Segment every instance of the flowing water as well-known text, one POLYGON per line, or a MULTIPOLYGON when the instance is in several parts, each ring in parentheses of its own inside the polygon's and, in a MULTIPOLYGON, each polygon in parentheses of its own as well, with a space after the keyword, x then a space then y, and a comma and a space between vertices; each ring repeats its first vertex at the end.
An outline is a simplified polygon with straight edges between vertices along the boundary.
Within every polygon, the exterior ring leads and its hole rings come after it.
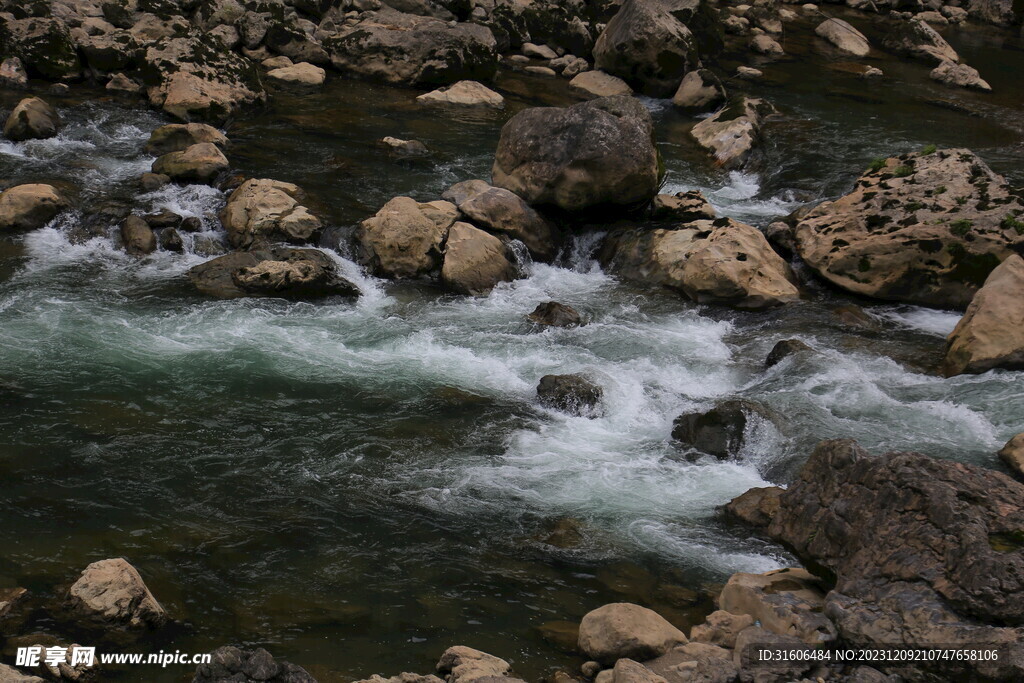
MULTIPOLYGON (((56 140, 0 144, 0 176, 11 182, 50 181, 75 190, 80 208, 128 199, 140 210, 164 207, 205 220, 184 256, 161 251, 139 261, 116 248, 110 225, 84 232, 78 209, 43 229, 0 242, 0 585, 24 585, 44 597, 56 596, 88 562, 111 556, 129 557, 178 622, 154 642, 165 649, 202 652, 225 643, 261 644, 327 681, 407 670, 426 672, 446 646, 465 643, 507 658, 527 678, 574 662, 549 622, 574 621, 599 604, 621 598, 653 605, 683 627, 709 608, 679 587, 703 593, 735 571, 765 571, 794 561, 782 550, 719 522, 714 509, 750 487, 788 482, 818 439, 852 436, 873 452, 903 448, 998 468, 993 452, 1024 427, 1024 384, 1014 371, 945 379, 930 372, 959 313, 865 302, 865 323, 852 327, 833 312, 853 300, 812 283, 808 300, 771 312, 743 313, 702 306, 616 281, 591 260, 600 235, 581 235, 555 265, 527 264, 529 276, 477 299, 446 295, 426 283, 389 283, 369 277, 344 255, 350 226, 399 193, 430 200, 456 181, 487 176, 500 125, 522 106, 570 102, 556 82, 507 74, 497 84, 510 100, 504 112, 444 113, 415 107, 411 91, 335 79, 321 95, 279 97, 270 109, 232 122, 230 158, 237 172, 299 183, 331 227, 325 243, 341 246, 340 266, 364 293, 358 302, 210 301, 191 292, 184 277, 199 241, 219 238, 220 191, 192 185, 139 195, 133 182, 151 163, 141 146, 162 117, 89 92, 57 102, 69 125, 56 140), (777 427, 757 425, 740 460, 690 462, 668 437, 676 415, 736 395, 763 402, 785 417, 777 427), (605 411, 595 419, 567 416, 538 406, 534 390, 540 375, 587 372, 605 388, 605 411), (571 304, 592 320, 585 328, 536 330, 523 317, 546 299, 571 304), (421 139, 433 151, 428 159, 392 162, 373 142, 385 135, 421 139), (763 370, 763 359, 777 340, 796 337, 820 352, 763 370), (541 543, 553 523, 576 519, 583 539, 567 549, 541 543)), ((934 145, 971 147, 1020 185, 1024 95, 1016 83, 1024 58, 1015 38, 955 33, 954 43, 997 89, 992 97, 951 91, 927 80, 925 66, 881 62, 893 80, 871 85, 822 63, 783 62, 756 89, 781 109, 759 164, 746 173, 719 173, 686 140, 690 120, 651 100, 670 191, 701 188, 722 212, 760 226, 808 201, 842 193, 872 157, 934 145)), ((147 680, 188 680, 180 669, 147 672, 147 680)), ((40 611, 35 627, 70 632, 40 611)))

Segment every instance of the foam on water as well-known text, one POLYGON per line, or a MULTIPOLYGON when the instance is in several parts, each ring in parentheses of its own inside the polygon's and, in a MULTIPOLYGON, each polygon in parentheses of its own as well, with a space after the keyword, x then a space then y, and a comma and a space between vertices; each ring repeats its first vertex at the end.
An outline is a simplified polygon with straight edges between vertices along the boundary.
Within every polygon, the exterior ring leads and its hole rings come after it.
POLYGON ((700 190, 719 214, 727 216, 743 221, 757 221, 763 219, 787 215, 802 204, 788 193, 765 198, 759 198, 761 191, 761 179, 757 174, 738 171, 730 171, 724 186, 709 186, 691 181, 670 179, 664 186, 661 192, 669 194, 694 190, 700 190))
POLYGON ((870 309, 869 313, 887 322, 907 328, 945 337, 952 332, 962 316, 960 312, 931 309, 919 306, 903 305, 885 309, 876 308, 870 309))

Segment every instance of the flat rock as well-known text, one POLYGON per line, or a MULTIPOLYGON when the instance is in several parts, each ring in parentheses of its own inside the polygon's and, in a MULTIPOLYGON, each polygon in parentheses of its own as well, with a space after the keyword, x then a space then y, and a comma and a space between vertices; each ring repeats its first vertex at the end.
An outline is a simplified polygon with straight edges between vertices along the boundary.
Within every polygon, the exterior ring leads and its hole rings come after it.
POLYGON ((599 70, 589 70, 581 73, 572 78, 569 83, 570 86, 595 97, 604 97, 624 95, 632 95, 634 90, 623 80, 599 70))
POLYGON ((284 87, 307 89, 316 89, 323 85, 326 79, 326 72, 323 68, 307 62, 299 62, 299 63, 270 70, 266 75, 271 82, 284 87))
POLYGON ((469 80, 463 80, 449 86, 417 96, 416 101, 422 104, 434 104, 500 108, 504 106, 504 97, 478 82, 469 80))
POLYGON ((201 293, 219 298, 258 297, 276 297, 300 299, 310 299, 331 296, 356 296, 360 293, 357 287, 338 274, 336 263, 325 253, 316 249, 300 249, 285 247, 269 247, 229 253, 193 267, 189 272, 190 281, 201 293))

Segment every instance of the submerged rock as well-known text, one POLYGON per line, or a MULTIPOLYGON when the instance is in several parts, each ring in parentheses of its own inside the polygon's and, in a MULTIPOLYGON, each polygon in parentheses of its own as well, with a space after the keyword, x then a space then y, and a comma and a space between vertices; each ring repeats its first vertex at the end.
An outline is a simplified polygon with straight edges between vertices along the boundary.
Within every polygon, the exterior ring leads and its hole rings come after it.
POLYGON ((534 311, 527 316, 530 321, 540 325, 558 327, 575 327, 584 324, 582 317, 574 308, 558 302, 550 301, 538 305, 534 311))
POLYGON ((531 205, 550 205, 566 211, 577 212, 600 207, 623 209, 645 203, 655 195, 661 178, 658 154, 653 142, 653 124, 649 111, 634 98, 621 96, 595 99, 565 108, 541 107, 524 109, 503 125, 492 171, 494 185, 513 191, 531 205))
POLYGON ((686 446, 691 447, 720 459, 725 459, 735 456, 745 448, 748 427, 756 420, 772 423, 774 419, 773 414, 761 405, 744 399, 732 399, 720 403, 708 411, 681 414, 673 423, 672 438, 686 446))
POLYGON ((941 370, 947 377, 964 373, 981 373, 993 368, 1024 369, 1024 259, 1015 254, 1008 257, 992 271, 981 288, 974 296, 963 317, 948 338, 946 355, 941 370))
POLYGON ((781 362, 786 358, 796 354, 814 350, 805 343, 797 339, 788 339, 778 342, 769 353, 764 363, 765 369, 770 368, 781 362))
POLYGON ((269 179, 249 179, 232 192, 219 216, 232 245, 238 248, 247 248, 261 240, 276 240, 298 243, 308 242, 322 227, 321 221, 300 203, 304 196, 302 189, 293 184, 269 179))
POLYGON ((156 600, 135 568, 121 557, 94 562, 88 566, 77 581, 70 587, 67 598, 67 604, 70 610, 88 619, 97 620, 108 626, 123 626, 129 628, 155 628, 163 625, 168 619, 164 609, 156 600))
POLYGON ((700 303, 722 304, 743 309, 762 309, 798 300, 799 292, 788 264, 772 250, 761 232, 755 228, 727 219, 694 221, 674 230, 642 228, 610 233, 600 252, 601 263, 624 278, 671 288, 700 303))
POLYGON ((603 397, 603 391, 601 387, 579 373, 565 375, 546 375, 541 378, 537 388, 537 394, 542 404, 561 411, 578 415, 592 415, 603 397))
POLYGON ((68 202, 53 186, 46 184, 23 184, 9 188, 0 193, 0 231, 13 230, 33 230, 44 226, 63 210, 68 207, 68 202))
POLYGON ((596 609, 584 616, 580 625, 579 648, 587 656, 603 664, 610 665, 623 658, 642 661, 651 660, 664 654, 676 645, 689 642, 683 633, 654 611, 631 603, 611 603, 596 609))
POLYGON ((387 147, 392 154, 397 157, 414 157, 428 155, 429 151, 425 144, 417 140, 406 140, 397 138, 390 136, 386 136, 379 141, 383 146, 387 147))
POLYGON ((270 247, 229 253, 193 267, 188 274, 193 285, 202 293, 220 298, 233 298, 251 296, 261 296, 306 299, 334 296, 356 296, 360 293, 356 286, 338 274, 334 260, 324 252, 316 249, 300 249, 284 247, 270 247))
POLYGON ((430 274, 441 266, 442 256, 442 246, 448 234, 449 229, 459 216, 459 212, 455 205, 445 201, 420 203, 408 197, 394 197, 372 217, 363 221, 356 230, 355 237, 361 248, 361 259, 375 274, 392 278, 411 278, 430 274))
POLYGON ((516 275, 516 269, 508 255, 504 244, 496 237, 465 222, 455 222, 450 227, 444 247, 444 255, 440 275, 442 283, 450 290, 463 294, 484 295, 490 292, 498 283, 512 281, 516 275))
POLYGON ((61 121, 57 113, 50 105, 40 98, 36 97, 30 97, 22 100, 16 105, 7 119, 3 127, 3 135, 8 139, 16 142, 32 139, 44 139, 56 136, 60 127, 61 121))
POLYGON ((199 665, 192 683, 220 683, 225 680, 240 683, 260 682, 273 683, 317 683, 315 679, 300 666, 286 662, 277 662, 269 652, 262 648, 246 650, 231 646, 216 648, 211 654, 211 662, 199 665))
POLYGON ((697 123, 691 130, 691 135, 699 145, 713 154, 716 164, 726 168, 735 168, 743 166, 749 159, 758 140, 764 118, 775 111, 771 105, 763 100, 748 98, 744 96, 736 99, 714 115, 697 123))
POLYGON ((463 106, 478 106, 500 108, 504 106, 504 97, 476 81, 464 80, 449 86, 417 96, 416 101, 422 104, 454 105, 463 106))
POLYGON ((978 156, 966 149, 950 149, 880 160, 858 180, 853 191, 840 199, 821 203, 797 219, 793 235, 797 253, 811 269, 830 282, 853 293, 874 298, 951 308, 965 308, 992 270, 1009 255, 1024 250, 1024 228, 1018 232, 1016 215, 1024 213, 1024 204, 1010 190, 1004 179, 993 172, 978 156))
POLYGON ((187 124, 170 124, 158 127, 151 134, 145 147, 147 153, 158 157, 174 152, 183 151, 196 144, 207 143, 215 145, 221 149, 225 149, 228 143, 226 136, 215 128, 209 125, 200 123, 189 123, 187 124))
POLYGON ((166 175, 173 181, 181 183, 193 183, 212 184, 218 176, 229 168, 229 162, 218 146, 212 143, 205 142, 192 145, 181 151, 171 152, 157 158, 152 165, 152 173, 166 175))

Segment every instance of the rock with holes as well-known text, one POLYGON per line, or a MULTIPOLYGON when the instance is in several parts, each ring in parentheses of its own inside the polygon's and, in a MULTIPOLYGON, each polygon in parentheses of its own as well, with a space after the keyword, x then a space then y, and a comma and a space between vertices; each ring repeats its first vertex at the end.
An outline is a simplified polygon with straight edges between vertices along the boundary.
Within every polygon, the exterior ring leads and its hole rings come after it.
POLYGON ((237 248, 246 248, 260 241, 284 241, 296 243, 309 242, 322 226, 321 221, 299 202, 305 197, 303 191, 294 184, 268 179, 248 179, 232 192, 225 207, 220 213, 220 220, 228 234, 229 241, 237 248))
POLYGON ((201 293, 219 298, 258 297, 272 297, 310 299, 332 296, 354 297, 359 294, 358 288, 338 273, 336 262, 325 252, 315 249, 301 249, 286 247, 266 247, 229 253, 193 267, 189 272, 190 281, 201 293))
POLYGON ((651 217, 657 220, 669 220, 683 223, 716 218, 716 211, 699 190, 692 190, 685 192, 679 192, 674 195, 660 194, 654 197, 651 204, 651 217))
POLYGON ((98 621, 108 626, 120 626, 130 628, 155 628, 163 625, 167 619, 167 614, 151 593, 136 569, 123 558, 113 558, 95 562, 89 565, 69 590, 66 601, 68 608, 85 619, 98 621))
POLYGON ((823 202, 796 219, 791 241, 797 253, 814 272, 838 287, 862 296, 948 308, 964 309, 995 267, 1010 255, 1024 251, 1024 205, 1012 192, 1004 179, 969 149, 928 151, 880 160, 861 176, 850 193, 834 201, 823 202))

